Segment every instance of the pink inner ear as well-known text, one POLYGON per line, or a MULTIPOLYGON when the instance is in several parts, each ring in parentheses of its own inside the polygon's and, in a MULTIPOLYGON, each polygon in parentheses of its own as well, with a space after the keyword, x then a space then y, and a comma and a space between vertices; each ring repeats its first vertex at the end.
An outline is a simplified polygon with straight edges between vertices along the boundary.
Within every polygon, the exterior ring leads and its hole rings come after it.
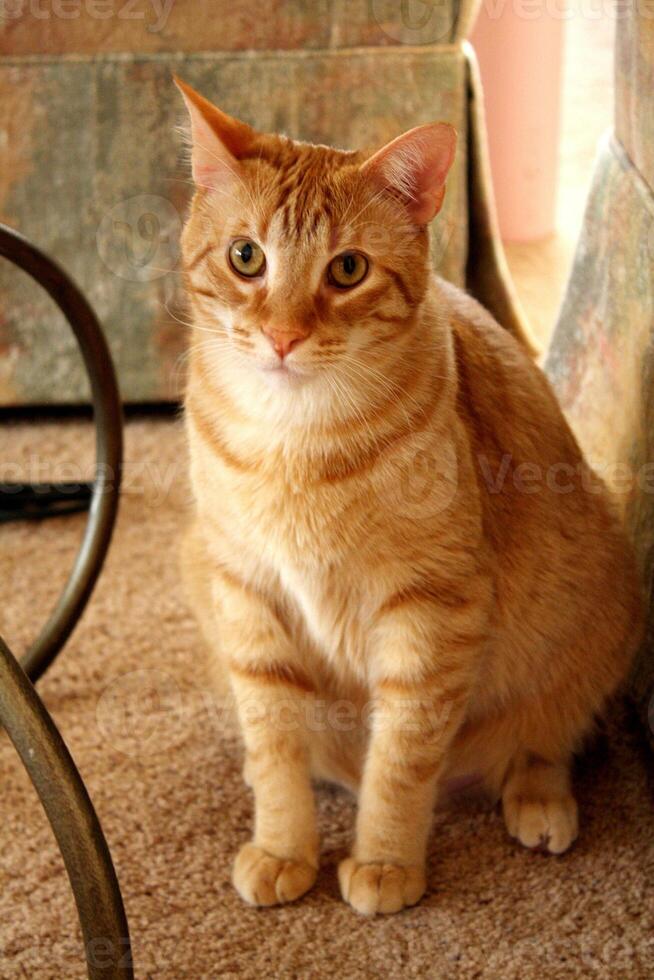
POLYGON ((245 155, 254 142, 256 135, 255 131, 246 124, 224 113, 189 86, 176 77, 175 83, 183 96, 190 116, 192 135, 192 161, 193 177, 198 186, 214 186, 231 176, 236 176, 239 168, 238 160, 240 156, 245 155))
POLYGON ((238 161, 227 149, 212 129, 202 117, 195 121, 192 116, 192 168, 194 180, 199 187, 209 187, 216 186, 228 178, 230 174, 235 175, 238 169, 238 161))
POLYGON ((444 198, 446 178, 455 156, 457 132, 447 123, 435 123, 417 127, 392 141, 380 150, 363 165, 362 172, 368 174, 380 186, 400 193, 407 201, 407 207, 414 221, 420 224, 427 224, 440 210, 444 198))

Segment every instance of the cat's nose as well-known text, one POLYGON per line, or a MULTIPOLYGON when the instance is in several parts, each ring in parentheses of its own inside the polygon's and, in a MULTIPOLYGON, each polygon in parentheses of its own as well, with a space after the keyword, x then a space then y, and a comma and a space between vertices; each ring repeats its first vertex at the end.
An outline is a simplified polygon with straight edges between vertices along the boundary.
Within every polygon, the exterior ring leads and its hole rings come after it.
POLYGON ((272 325, 266 325, 261 329, 277 354, 283 359, 308 336, 308 331, 300 327, 286 327, 282 328, 272 325))

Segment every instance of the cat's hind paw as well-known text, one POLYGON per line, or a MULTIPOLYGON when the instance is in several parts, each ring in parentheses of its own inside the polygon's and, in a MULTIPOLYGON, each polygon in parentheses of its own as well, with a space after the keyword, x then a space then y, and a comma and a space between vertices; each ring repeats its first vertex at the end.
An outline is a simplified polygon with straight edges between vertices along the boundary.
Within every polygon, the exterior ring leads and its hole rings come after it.
POLYGON ((539 849, 554 854, 562 854, 571 846, 578 834, 578 816, 576 800, 571 795, 556 799, 533 799, 517 797, 505 798, 503 802, 504 816, 508 832, 522 844, 531 849, 539 849))
POLYGON ((242 898, 250 904, 258 906, 269 906, 293 901, 300 897, 312 887, 317 877, 317 869, 307 862, 277 858, 251 842, 241 848, 235 860, 232 879, 235 887, 242 898))
POLYGON ((412 866, 405 867, 391 864, 375 863, 361 863, 351 858, 347 858, 339 865, 339 880, 342 896, 357 911, 365 915, 397 913, 407 906, 415 905, 422 897, 426 888, 426 876, 423 868, 412 866))

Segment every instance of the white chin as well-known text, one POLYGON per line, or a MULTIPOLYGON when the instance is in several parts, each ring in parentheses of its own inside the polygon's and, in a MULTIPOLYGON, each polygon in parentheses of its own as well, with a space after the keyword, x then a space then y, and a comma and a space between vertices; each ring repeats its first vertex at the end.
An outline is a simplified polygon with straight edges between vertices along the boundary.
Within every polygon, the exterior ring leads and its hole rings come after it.
POLYGON ((300 385, 307 380, 307 375, 292 365, 278 364, 276 365, 263 365, 260 369, 261 374, 268 385, 276 390, 285 390, 296 387, 300 385))

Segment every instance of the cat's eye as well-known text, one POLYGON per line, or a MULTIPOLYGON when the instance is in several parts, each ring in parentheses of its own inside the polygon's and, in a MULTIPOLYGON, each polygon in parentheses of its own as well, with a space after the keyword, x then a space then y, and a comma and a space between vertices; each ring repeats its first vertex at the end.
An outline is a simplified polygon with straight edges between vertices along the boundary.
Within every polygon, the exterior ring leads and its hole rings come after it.
POLYGON ((366 275, 368 270, 368 261, 363 254, 353 251, 347 251, 333 258, 328 267, 328 279, 331 284, 341 289, 350 288, 360 283, 366 275))
POLYGON ((262 274, 265 268, 265 255, 260 246, 250 239, 242 238, 234 241, 229 248, 229 260, 232 267, 239 275, 249 278, 253 278, 262 274))

